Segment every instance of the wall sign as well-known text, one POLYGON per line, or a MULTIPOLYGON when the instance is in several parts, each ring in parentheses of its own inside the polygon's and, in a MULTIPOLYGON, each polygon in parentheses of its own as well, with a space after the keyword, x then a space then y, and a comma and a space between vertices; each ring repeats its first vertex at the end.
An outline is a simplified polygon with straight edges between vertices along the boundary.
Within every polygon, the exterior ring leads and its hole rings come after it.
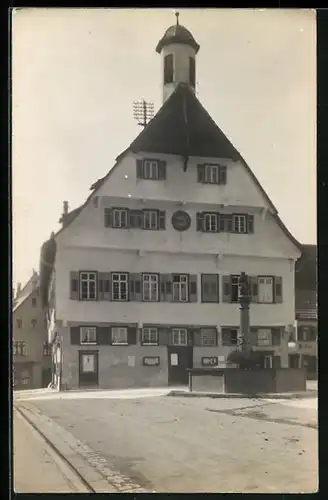
POLYGON ((217 366, 218 364, 218 357, 214 356, 212 357, 203 357, 201 358, 201 362, 202 366, 217 366))
POLYGON ((178 354, 176 353, 171 353, 170 362, 171 362, 171 366, 178 366, 178 354))
POLYGON ((143 357, 143 365, 146 366, 156 366, 160 365, 160 358, 159 356, 151 357, 147 356, 149 357, 143 357))
POLYGON ((184 211, 176 211, 172 216, 172 226, 178 231, 183 231, 188 230, 191 224, 191 219, 188 213, 184 211))
POLYGON ((90 354, 83 354, 82 359, 83 366, 82 364, 83 373, 92 372, 96 371, 95 370, 95 360, 94 355, 90 354))

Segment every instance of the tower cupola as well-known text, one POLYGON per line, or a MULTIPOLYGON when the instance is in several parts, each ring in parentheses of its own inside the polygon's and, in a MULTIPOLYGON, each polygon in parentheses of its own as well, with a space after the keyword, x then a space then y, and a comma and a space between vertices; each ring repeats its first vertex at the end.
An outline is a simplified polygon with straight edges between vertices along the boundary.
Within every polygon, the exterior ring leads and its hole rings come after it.
POLYGON ((163 62, 163 102, 167 101, 166 100, 180 83, 188 84, 195 92, 196 80, 196 72, 195 57, 198 52, 200 47, 189 30, 183 26, 179 24, 179 14, 177 11, 176 16, 176 24, 168 28, 163 36, 157 45, 156 50, 159 54, 162 54, 163 62))

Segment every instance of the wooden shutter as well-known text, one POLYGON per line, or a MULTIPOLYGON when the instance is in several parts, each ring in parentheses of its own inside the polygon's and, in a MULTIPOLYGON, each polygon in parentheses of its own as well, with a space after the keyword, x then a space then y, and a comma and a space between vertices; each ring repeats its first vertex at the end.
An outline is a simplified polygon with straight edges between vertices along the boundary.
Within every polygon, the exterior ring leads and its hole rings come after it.
POLYGON ((204 231, 204 214, 201 212, 196 214, 196 230, 199 231, 204 231))
POLYGON ((254 216, 252 215, 248 215, 247 218, 247 232, 249 233, 253 233, 254 231, 254 216))
POLYGON ((220 166, 219 169, 219 184, 226 184, 227 180, 227 167, 225 166, 220 166))
POLYGON ((107 326, 102 326, 104 327, 97 327, 97 344, 102 345, 111 345, 112 341, 111 340, 111 327, 107 326))
POLYGON ((231 302, 231 279, 230 275, 228 276, 222 276, 222 291, 223 299, 222 297, 223 302, 231 302))
POLYGON ((165 230, 166 226, 166 212, 164 211, 159 211, 158 216, 158 226, 160 230, 165 230))
POLYGON ((76 326, 70 328, 70 333, 71 345, 80 345, 80 327, 76 326))
POLYGON ((190 275, 189 278, 189 301, 192 302, 197 302, 197 275, 190 275))
POLYGON ((223 346, 227 345, 231 345, 231 341, 230 328, 226 327, 222 327, 224 328, 221 328, 221 341, 223 346))
POLYGON ((71 271, 70 274, 70 299, 73 300, 79 300, 79 273, 75 271, 71 271))
POLYGON ((202 346, 201 331, 201 329, 199 328, 194 328, 190 330, 193 336, 193 345, 196 346, 202 346))
POLYGON ((197 181, 201 183, 205 183, 205 165, 203 164, 198 164, 197 167, 197 181))
POLYGON ((257 346, 258 340, 258 328, 256 327, 250 327, 250 342, 252 346, 257 346))
POLYGON ((137 159, 136 162, 136 176, 138 179, 142 179, 144 177, 143 174, 143 160, 141 159, 137 159))
POLYGON ((129 300, 132 301, 142 301, 141 277, 141 273, 130 273, 129 278, 129 300))
POLYGON ((110 274, 109 272, 106 272, 102 273, 98 273, 98 300, 110 300, 110 274))
POLYGON ((229 233, 233 233, 234 231, 233 219, 233 215, 227 215, 226 218, 226 231, 229 233))
POLYGON ((282 303, 283 301, 283 296, 282 281, 282 277, 277 277, 277 275, 274 279, 274 285, 275 291, 274 289, 275 295, 275 303, 282 303))
POLYGON ((135 345, 137 342, 137 328, 135 327, 128 327, 127 332, 127 340, 129 345, 135 345))
POLYGON ((105 208, 104 211, 104 226, 107 227, 112 227, 113 223, 113 210, 110 208, 105 208))
POLYGON ((251 299, 253 303, 257 303, 258 301, 258 277, 256 276, 251 276, 249 277, 250 283, 250 289, 251 299))
POLYGON ((161 160, 161 161, 158 162, 158 179, 161 180, 166 180, 166 161, 161 160))
POLYGON ((202 292, 202 302, 219 302, 219 274, 201 274, 202 292))
POLYGON ((158 345, 168 345, 169 341, 169 332, 168 327, 159 327, 158 330, 158 345))
POLYGON ((275 346, 280 345, 281 341, 281 332, 280 328, 272 328, 271 331, 272 341, 272 345, 275 346))

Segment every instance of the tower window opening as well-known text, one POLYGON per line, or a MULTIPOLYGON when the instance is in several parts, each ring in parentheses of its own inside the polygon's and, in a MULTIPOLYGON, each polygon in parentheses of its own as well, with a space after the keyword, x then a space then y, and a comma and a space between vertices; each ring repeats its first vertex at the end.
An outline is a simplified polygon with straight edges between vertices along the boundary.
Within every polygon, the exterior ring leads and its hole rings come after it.
POLYGON ((168 54, 164 59, 164 84, 171 83, 173 82, 173 54, 168 54))
POLYGON ((195 89, 195 58, 191 57, 189 57, 189 81, 190 85, 194 87, 195 89))

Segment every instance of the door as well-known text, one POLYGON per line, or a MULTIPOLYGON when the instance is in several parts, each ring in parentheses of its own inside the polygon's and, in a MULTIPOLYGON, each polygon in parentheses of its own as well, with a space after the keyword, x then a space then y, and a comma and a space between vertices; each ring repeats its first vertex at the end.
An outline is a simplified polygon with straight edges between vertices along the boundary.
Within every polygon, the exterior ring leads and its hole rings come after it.
POLYGON ((299 367, 300 358, 299 354, 290 354, 289 357, 289 368, 298 369, 299 367))
POLYGON ((79 351, 79 387, 93 387, 98 386, 98 351, 79 351))
POLYGON ((267 369, 271 369, 272 367, 272 357, 271 355, 268 355, 264 356, 264 368, 267 369))
POLYGON ((189 374, 187 369, 193 367, 193 348, 189 341, 187 328, 174 328, 171 333, 171 345, 168 346, 168 385, 188 385, 189 379, 189 374))

